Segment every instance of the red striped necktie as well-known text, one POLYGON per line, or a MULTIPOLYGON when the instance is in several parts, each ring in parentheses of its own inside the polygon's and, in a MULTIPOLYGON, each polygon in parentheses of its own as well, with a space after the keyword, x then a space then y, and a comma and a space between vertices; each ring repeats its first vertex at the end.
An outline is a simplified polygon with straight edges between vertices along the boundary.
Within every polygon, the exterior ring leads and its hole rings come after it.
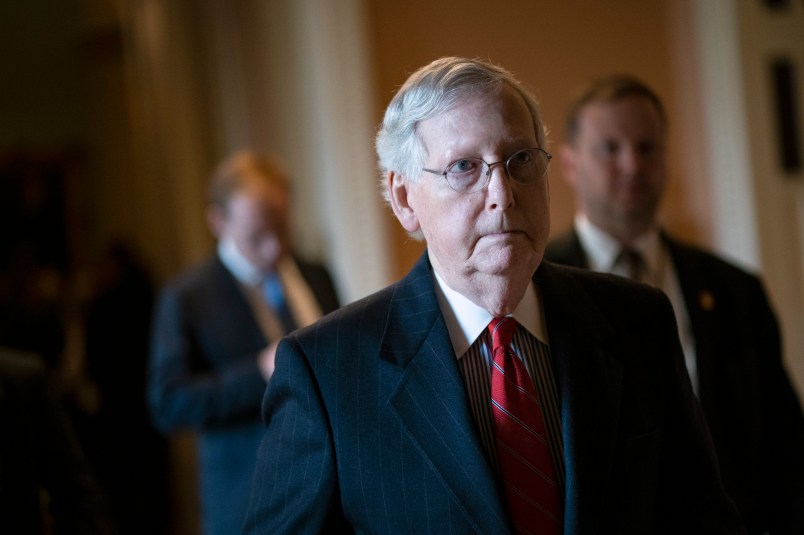
POLYGON ((542 414, 532 380, 522 360, 516 356, 510 344, 518 323, 511 317, 493 318, 488 327, 492 336, 493 360, 491 379, 492 410, 499 464, 505 488, 510 516, 517 534, 547 535, 563 533, 562 499, 559 492, 542 414))

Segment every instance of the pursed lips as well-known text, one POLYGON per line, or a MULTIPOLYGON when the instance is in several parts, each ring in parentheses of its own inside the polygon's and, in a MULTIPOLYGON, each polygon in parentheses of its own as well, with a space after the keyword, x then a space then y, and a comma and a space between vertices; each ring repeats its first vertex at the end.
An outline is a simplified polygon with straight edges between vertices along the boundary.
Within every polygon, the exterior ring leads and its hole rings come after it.
POLYGON ((497 239, 502 239, 515 236, 514 235, 524 234, 524 232, 517 230, 499 230, 488 232, 483 234, 482 237, 486 238, 497 239))

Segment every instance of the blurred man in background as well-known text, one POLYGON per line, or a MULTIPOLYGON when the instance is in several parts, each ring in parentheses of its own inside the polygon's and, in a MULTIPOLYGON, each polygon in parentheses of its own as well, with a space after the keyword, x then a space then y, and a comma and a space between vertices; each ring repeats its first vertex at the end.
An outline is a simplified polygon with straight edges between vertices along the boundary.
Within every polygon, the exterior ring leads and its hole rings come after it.
POLYGON ((751 534, 804 534, 804 419, 798 399, 784 370, 778 324, 759 279, 702 249, 678 242, 663 230, 657 216, 666 183, 665 149, 668 125, 665 108, 655 92, 634 77, 614 76, 598 80, 582 91, 569 108, 565 127, 566 143, 561 146, 559 156, 565 178, 574 189, 577 211, 573 229, 550 242, 544 257, 551 261, 627 276, 664 290, 673 304, 687 369, 708 421, 719 458, 723 483, 738 507, 751 534))
POLYGON ((162 431, 193 430, 197 432, 203 532, 208 535, 229 535, 239 532, 246 507, 258 444, 263 432, 258 413, 268 379, 273 372, 275 347, 280 338, 298 327, 309 324, 338 307, 338 299, 330 275, 322 265, 305 262, 292 252, 289 225, 290 192, 285 170, 278 160, 251 152, 240 152, 225 160, 210 177, 208 222, 218 241, 217 252, 167 285, 158 300, 153 326, 148 395, 154 421, 162 431))

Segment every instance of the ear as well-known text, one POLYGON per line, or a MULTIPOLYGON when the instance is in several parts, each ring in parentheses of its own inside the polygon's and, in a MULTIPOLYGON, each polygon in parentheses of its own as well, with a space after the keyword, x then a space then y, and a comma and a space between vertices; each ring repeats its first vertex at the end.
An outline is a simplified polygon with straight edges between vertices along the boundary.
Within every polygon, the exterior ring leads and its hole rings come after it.
POLYGON ((568 184, 574 187, 575 183, 576 160, 577 156, 575 147, 567 143, 562 143, 559 148, 558 155, 559 162, 563 177, 568 184))
POLYGON ((208 226, 211 232, 216 238, 220 238, 223 232, 225 223, 225 215, 222 208, 216 204, 213 203, 208 206, 206 210, 206 217, 208 226))
POLYGON ((389 194, 389 199, 392 210, 402 226, 409 233, 414 233, 418 231, 420 227, 414 207, 411 205, 410 190, 411 185, 403 176, 393 171, 388 171, 387 183, 389 194))

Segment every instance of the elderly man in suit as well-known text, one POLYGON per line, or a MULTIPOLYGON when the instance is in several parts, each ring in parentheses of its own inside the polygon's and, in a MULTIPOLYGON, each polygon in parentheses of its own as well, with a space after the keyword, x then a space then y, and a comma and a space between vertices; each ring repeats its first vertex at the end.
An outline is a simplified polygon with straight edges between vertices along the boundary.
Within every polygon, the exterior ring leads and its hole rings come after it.
POLYGON ((277 353, 276 370, 266 394, 263 411, 266 426, 244 530, 247 534, 307 533, 568 533, 741 533, 739 518, 721 486, 706 426, 689 384, 669 303, 660 291, 617 277, 542 262, 549 231, 548 162, 544 130, 535 100, 509 72, 487 62, 450 57, 437 60, 412 74, 390 103, 376 140, 386 197, 403 228, 426 241, 427 251, 404 279, 282 340, 277 353))
POLYGON ((702 249, 679 242, 662 230, 657 215, 666 181, 665 144, 668 117, 657 94, 637 78, 616 75, 598 79, 582 90, 570 107, 566 123, 566 140, 558 152, 566 180, 574 187, 578 208, 573 229, 555 238, 548 246, 544 258, 561 263, 631 276, 665 291, 673 305, 689 373, 707 419, 719 459, 723 484, 738 507, 750 534, 804 534, 804 416, 783 366, 778 325, 759 279, 702 249))
POLYGON ((251 152, 239 152, 224 160, 210 177, 208 220, 218 240, 217 253, 167 284, 159 297, 154 318, 148 382, 149 403, 156 427, 164 431, 191 430, 196 432, 201 491, 202 530, 206 535, 229 535, 239 531, 247 502, 256 455, 262 433, 259 412, 266 383, 272 372, 277 340, 298 326, 307 325, 338 306, 337 294, 325 267, 304 261, 292 252, 288 224, 289 192, 286 172, 276 158, 251 152))

